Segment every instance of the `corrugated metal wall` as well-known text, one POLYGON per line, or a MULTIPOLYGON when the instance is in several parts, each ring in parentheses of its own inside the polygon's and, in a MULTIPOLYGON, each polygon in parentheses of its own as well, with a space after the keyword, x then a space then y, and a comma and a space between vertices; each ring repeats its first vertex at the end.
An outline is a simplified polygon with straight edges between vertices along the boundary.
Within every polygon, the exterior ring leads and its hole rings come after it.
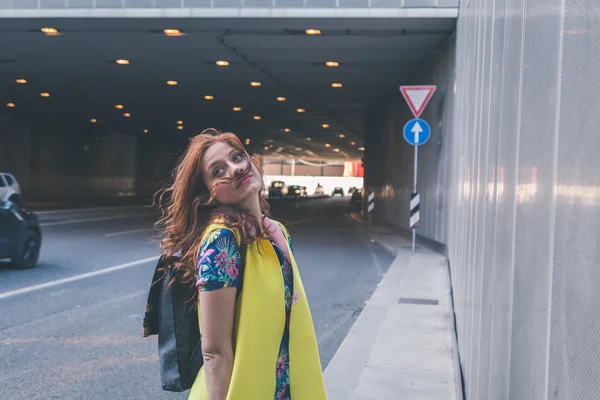
POLYGON ((237 8, 367 8, 386 8, 447 7, 456 8, 460 0, 0 0, 0 9, 6 8, 23 9, 100 8, 210 8, 214 7, 237 8))
MULTIPOLYGON (((447 245, 451 266, 461 355, 468 399, 488 400, 503 399, 526 400, 549 399, 590 400, 600 398, 600 248, 597 244, 600 228, 600 3, 596 0, 462 0, 455 49, 450 41, 407 83, 437 83, 440 88, 423 117, 433 126, 433 138, 420 151, 419 172, 423 224, 420 233, 447 245), (438 112, 451 104, 452 113, 438 112), (452 78, 453 58, 457 75, 452 78)), ((380 218, 406 229, 408 220, 408 197, 412 184, 412 150, 402 142, 402 126, 409 118, 399 94, 387 106, 374 109, 368 117, 366 185, 377 186, 380 218)))

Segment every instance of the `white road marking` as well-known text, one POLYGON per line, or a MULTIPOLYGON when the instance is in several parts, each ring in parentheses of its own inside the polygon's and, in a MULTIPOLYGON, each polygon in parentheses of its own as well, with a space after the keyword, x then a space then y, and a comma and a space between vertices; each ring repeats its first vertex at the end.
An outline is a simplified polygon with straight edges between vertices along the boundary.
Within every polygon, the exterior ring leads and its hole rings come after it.
POLYGON ((109 237, 127 234, 132 233, 147 231, 151 229, 152 228, 142 228, 144 229, 140 229, 125 231, 112 233, 104 234, 105 237, 109 237))
POLYGON ((105 207, 78 208, 72 209, 59 209, 55 210, 35 211, 34 209, 34 213, 38 215, 45 215, 65 213, 72 213, 85 212, 100 211, 123 210, 129 209, 147 207, 143 205, 134 205, 132 206, 127 206, 105 207))
POLYGON ((32 292, 80 280, 128 268, 149 262, 158 260, 159 256, 155 256, 107 268, 86 273, 52 281, 40 284, 34 285, 11 291, 0 293, 0 300, 7 298, 32 292))
POLYGON ((295 221, 293 221, 289 223, 284 223, 283 225, 287 227, 288 226, 292 226, 302 224, 304 223, 314 221, 319 219, 317 218, 310 218, 308 219, 301 220, 295 221))
POLYGON ((40 223, 40 227, 51 226, 62 225, 69 224, 91 222, 105 220, 125 219, 130 218, 135 218, 148 216, 152 214, 134 214, 132 215, 110 216, 106 217, 102 217, 86 218, 69 220, 53 222, 40 223))

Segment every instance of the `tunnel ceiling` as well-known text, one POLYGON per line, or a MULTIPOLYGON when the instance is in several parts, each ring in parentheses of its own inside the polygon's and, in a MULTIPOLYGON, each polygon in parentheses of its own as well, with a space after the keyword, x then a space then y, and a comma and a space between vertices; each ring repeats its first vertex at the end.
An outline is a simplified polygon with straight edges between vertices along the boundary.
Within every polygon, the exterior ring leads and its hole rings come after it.
POLYGON ((326 158, 356 158, 362 156, 365 108, 392 93, 398 93, 398 86, 440 42, 454 30, 455 20, 451 18, 361 19, 208 19, 3 19, 0 34, 0 113, 31 121, 50 132, 72 129, 84 132, 107 132, 138 135, 141 141, 155 136, 186 139, 208 127, 235 132, 244 140, 249 138, 252 151, 268 155, 276 154, 326 158), (60 35, 45 35, 41 28, 56 28, 60 35), (164 29, 179 29, 181 36, 166 36, 164 29), (322 34, 308 35, 306 29, 318 29, 322 34), (339 66, 327 67, 327 61, 338 62, 339 66), (227 61, 229 66, 218 66, 216 61, 227 61), (128 65, 117 64, 115 60, 128 60, 128 65), (332 83, 341 83, 341 88, 332 87, 332 83), (168 85, 167 81, 176 81, 178 85, 168 85), (250 82, 260 82, 260 86, 252 86, 250 82))

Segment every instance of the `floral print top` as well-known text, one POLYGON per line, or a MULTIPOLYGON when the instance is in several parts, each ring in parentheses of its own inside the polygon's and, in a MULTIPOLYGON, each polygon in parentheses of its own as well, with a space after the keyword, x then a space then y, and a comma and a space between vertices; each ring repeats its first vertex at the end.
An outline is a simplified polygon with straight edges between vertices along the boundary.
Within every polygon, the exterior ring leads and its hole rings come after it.
MULTIPOLYGON (((209 291, 229 287, 238 287, 241 278, 240 274, 242 266, 239 248, 234 233, 227 229, 220 229, 209 234, 201 246, 197 268, 197 286, 199 291, 209 291)), ((285 326, 280 346, 279 354, 275 366, 276 384, 274 396, 274 400, 291 400, 289 354, 289 333, 293 288, 293 270, 285 255, 284 251, 271 240, 272 247, 276 253, 280 263, 283 276, 286 317, 285 326)), ((292 239, 288 237, 288 243, 293 255, 292 239)))

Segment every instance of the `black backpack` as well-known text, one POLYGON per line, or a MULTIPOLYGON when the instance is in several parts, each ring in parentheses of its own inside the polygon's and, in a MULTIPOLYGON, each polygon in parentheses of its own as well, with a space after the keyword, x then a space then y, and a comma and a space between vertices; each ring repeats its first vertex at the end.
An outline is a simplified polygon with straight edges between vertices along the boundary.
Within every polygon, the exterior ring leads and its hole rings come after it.
POLYGON ((169 288, 172 275, 172 264, 180 259, 176 256, 168 258, 163 255, 158 261, 156 266, 148 296, 143 323, 143 336, 158 335, 158 346, 161 382, 163 390, 181 392, 190 389, 203 363, 197 308, 190 299, 194 296, 195 285, 185 284, 176 279, 169 288))
MULTIPOLYGON (((173 272, 172 265, 179 260, 178 256, 168 258, 162 255, 158 261, 153 275, 143 320, 143 337, 158 335, 158 347, 161 382, 163 390, 177 392, 190 390, 203 363, 201 347, 201 335, 199 329, 197 309, 191 299, 195 294, 196 286, 181 282, 176 278, 169 288, 173 272)), ((240 246, 241 262, 240 279, 237 291, 238 297, 242 290, 246 245, 240 246)))

